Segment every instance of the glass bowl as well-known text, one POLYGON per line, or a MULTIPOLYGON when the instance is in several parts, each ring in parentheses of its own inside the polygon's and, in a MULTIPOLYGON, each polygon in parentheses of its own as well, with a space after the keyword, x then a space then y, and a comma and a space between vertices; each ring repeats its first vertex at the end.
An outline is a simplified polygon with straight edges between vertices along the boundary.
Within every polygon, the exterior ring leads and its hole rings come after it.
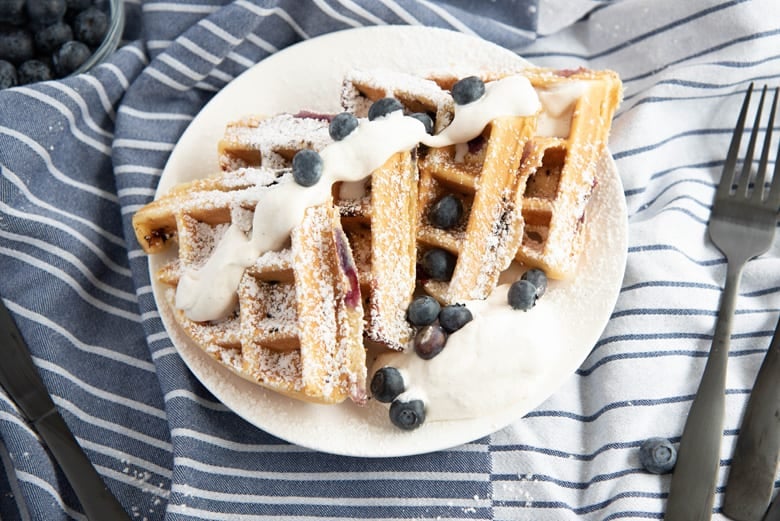
POLYGON ((101 63, 116 50, 121 40, 125 24, 125 13, 124 0, 108 0, 109 12, 109 28, 101 44, 84 63, 75 70, 71 75, 77 75, 88 71, 101 63))

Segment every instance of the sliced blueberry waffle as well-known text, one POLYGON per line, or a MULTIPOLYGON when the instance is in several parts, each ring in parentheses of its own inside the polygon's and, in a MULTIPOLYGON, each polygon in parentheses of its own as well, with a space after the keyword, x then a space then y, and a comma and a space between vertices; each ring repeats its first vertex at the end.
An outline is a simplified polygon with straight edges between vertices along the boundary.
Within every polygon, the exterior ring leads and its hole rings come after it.
POLYGON ((396 99, 402 104, 406 112, 427 114, 436 125, 435 131, 445 127, 452 121, 454 101, 449 93, 432 80, 402 72, 378 69, 370 70, 352 70, 346 74, 342 85, 341 104, 345 111, 352 113, 359 117, 367 117, 370 106, 376 101, 387 97, 396 99))
POLYGON ((420 163, 421 176, 418 221, 419 257, 426 291, 444 303, 448 304, 486 298, 496 285, 500 274, 509 266, 522 240, 523 220, 521 215, 522 195, 525 191, 527 176, 519 173, 524 149, 535 133, 536 116, 528 117, 506 117, 494 119, 479 136, 469 142, 430 150, 420 163))
MULTIPOLYGON (((415 225, 418 174, 415 157, 409 151, 393 155, 382 167, 374 171, 369 179, 353 183, 341 182, 334 186, 333 192, 358 268, 358 276, 364 298, 365 320, 365 334, 370 340, 394 349, 401 349, 408 341, 412 331, 405 319, 405 310, 416 284, 415 225)), ((265 119, 257 117, 245 118, 229 124, 219 146, 220 161, 224 169, 249 164, 257 166, 289 167, 296 152, 305 149, 321 150, 328 144, 333 142, 329 135, 329 117, 301 113, 297 115, 282 114, 265 119)))
POLYGON ((537 90, 548 115, 539 121, 539 129, 522 166, 523 171, 530 173, 523 201, 523 213, 526 224, 523 241, 516 258, 525 265, 542 268, 552 278, 568 278, 575 275, 578 260, 582 253, 587 206, 597 179, 597 165, 606 148, 613 115, 622 99, 622 83, 615 72, 584 70, 556 72, 541 70, 529 70, 527 75, 537 90), (556 94, 567 90, 573 93, 574 101, 567 107, 554 101, 556 94))
POLYGON ((219 164, 223 171, 228 171, 243 167, 256 167, 261 165, 271 168, 280 168, 289 167, 296 152, 303 149, 319 150, 331 142, 328 131, 330 116, 311 113, 303 112, 296 114, 280 114, 269 117, 251 115, 229 123, 218 145, 219 164))
MULTIPOLYGON (((268 117, 247 117, 229 125, 217 146, 222 174, 180 186, 138 211, 133 220, 138 241, 148 253, 159 253, 176 243, 179 255, 160 270, 156 279, 169 287, 167 297, 179 324, 206 351, 242 376, 271 389, 304 400, 326 403, 366 401, 366 342, 379 344, 401 357, 418 355, 431 363, 449 337, 470 321, 484 319, 467 308, 485 309, 478 300, 487 300, 510 265, 552 278, 573 277, 583 247, 585 212, 596 178, 596 164, 604 152, 612 117, 621 97, 621 82, 611 71, 556 71, 530 68, 518 74, 499 73, 463 78, 435 75, 424 78, 383 71, 353 71, 344 79, 340 100, 346 112, 329 117, 305 112, 268 117), (413 295, 424 290, 440 312, 428 325, 410 317, 413 295), (206 300, 220 303, 205 314, 199 306, 206 300), (439 331, 442 342, 432 342, 425 331, 439 331)), ((529 309, 543 291, 527 279, 517 295, 504 297, 512 309, 529 309)))
POLYGON ((246 272, 239 287, 239 314, 242 324, 243 371, 256 381, 268 380, 271 375, 285 385, 292 384, 292 395, 326 403, 337 403, 348 397, 360 404, 366 399, 365 379, 366 370, 362 328, 363 311, 350 250, 341 227, 338 213, 331 203, 306 209, 302 223, 292 232, 290 249, 280 253, 288 258, 279 262, 279 253, 265 253, 246 272), (296 368, 285 375, 279 368, 289 369, 296 368))
MULTIPOLYGON (((522 71, 537 92, 543 108, 538 117, 535 135, 526 149, 519 173, 520 178, 527 178, 527 184, 522 199, 522 215, 525 222, 522 241, 515 258, 526 266, 542 268, 550 278, 563 279, 574 276, 584 242, 583 233, 586 209, 596 178, 598 162, 606 147, 613 116, 622 98, 622 84, 616 73, 607 70, 599 71, 585 69, 559 70, 529 68, 522 71)), ((459 78, 441 75, 432 79, 444 89, 450 89, 459 78)), ((485 75, 484 81, 494 80, 501 75, 485 75)))
POLYGON ((267 169, 242 169, 180 186, 137 212, 133 220, 139 242, 148 253, 160 252, 174 244, 178 244, 178 257, 164 266, 157 275, 159 281, 169 286, 166 295, 177 322, 195 343, 241 376, 278 392, 308 401, 337 404, 348 397, 359 404, 366 400, 366 368, 362 329, 363 309, 353 261, 337 210, 331 202, 306 209, 301 223, 293 229, 288 245, 279 250, 262 253, 241 275, 233 310, 226 317, 214 320, 193 320, 177 302, 177 290, 187 270, 202 268, 219 243, 232 229, 244 234, 251 231, 253 209, 261 192, 273 186, 280 173, 267 169))
POLYGON ((364 194, 340 191, 342 198, 338 200, 342 221, 357 263, 361 287, 365 298, 364 306, 366 314, 365 331, 367 338, 395 350, 401 350, 411 338, 412 330, 405 317, 405 313, 416 286, 416 222, 418 187, 418 178, 416 161, 411 152, 402 152, 394 155, 381 167, 373 172, 364 194))

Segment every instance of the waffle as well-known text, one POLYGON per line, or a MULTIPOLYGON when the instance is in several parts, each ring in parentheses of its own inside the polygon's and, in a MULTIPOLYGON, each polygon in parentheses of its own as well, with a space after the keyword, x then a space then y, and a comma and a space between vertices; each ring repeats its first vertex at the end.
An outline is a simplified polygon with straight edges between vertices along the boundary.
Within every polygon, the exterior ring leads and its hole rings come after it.
POLYGON ((545 131, 536 137, 522 167, 524 171, 531 172, 523 201, 523 215, 526 223, 523 240, 515 259, 526 265, 542 268, 551 278, 569 278, 575 276, 577 263, 583 249, 587 203, 597 180, 596 171, 599 159, 606 149, 609 132, 614 113, 622 98, 622 85, 616 74, 609 71, 568 71, 566 75, 552 74, 548 71, 536 70, 526 73, 545 104, 545 93, 568 88, 571 81, 586 81, 587 88, 572 106, 564 109, 564 114, 571 113, 568 135, 557 135, 554 122, 540 122, 545 131))
POLYGON ((218 144, 218 157, 220 166, 223 171, 235 170, 239 168, 264 166, 268 168, 282 168, 289 167, 296 152, 305 148, 320 150, 332 141, 328 133, 330 116, 305 112, 294 114, 280 114, 269 117, 258 115, 249 115, 228 124, 223 135, 218 144))
POLYGON ((372 103, 380 98, 391 97, 401 102, 406 112, 413 113, 424 113, 430 116, 434 122, 436 132, 451 123, 454 111, 454 103, 449 93, 431 79, 395 71, 373 69, 374 70, 353 70, 346 73, 343 83, 340 101, 343 109, 360 117, 366 117, 372 103))
POLYGON ((301 223, 292 232, 288 247, 263 254, 244 272, 238 285, 236 311, 223 320, 195 322, 175 306, 175 290, 185 269, 200 267, 231 224, 249 232, 253 207, 257 204, 258 193, 279 179, 279 171, 247 168, 183 185, 138 211, 133 220, 137 238, 148 253, 159 252, 174 243, 178 243, 179 257, 165 265, 157 275, 158 280, 168 285, 166 295, 178 323, 191 338, 215 358, 243 377, 278 392, 303 400, 324 403, 339 403, 348 397, 359 404, 366 400, 366 368, 362 329, 363 311, 352 258, 337 210, 332 202, 308 208, 301 223))
POLYGON ((522 199, 528 175, 518 175, 524 149, 534 135, 536 124, 536 117, 505 117, 493 120, 480 136, 464 147, 456 145, 429 151, 420 164, 421 174, 417 236, 420 243, 419 254, 421 258, 430 248, 439 248, 456 255, 457 259, 452 277, 449 281, 429 280, 423 283, 426 291, 444 303, 455 303, 486 298, 496 285, 500 274, 509 266, 522 240, 523 220, 521 215, 522 199), (448 194, 457 194, 465 209, 465 216, 456 227, 445 230, 434 226, 429 219, 430 210, 439 199, 448 194))
POLYGON ((373 172, 365 195, 345 193, 339 189, 341 196, 338 202, 342 217, 342 222, 355 256, 361 287, 365 296, 364 308, 366 312, 365 329, 367 338, 395 350, 402 350, 413 334, 404 314, 416 287, 416 251, 415 220, 417 211, 418 181, 416 162, 410 152, 402 152, 394 155, 381 167, 373 172))
MULTIPOLYGON (((545 110, 538 117, 535 135, 526 148, 518 176, 526 182, 522 200, 523 237, 514 259, 527 266, 543 269, 549 278, 564 279, 574 276, 584 243, 583 233, 587 204, 596 181, 596 165, 606 146, 613 115, 622 98, 622 85, 617 75, 612 71, 574 70, 557 70, 531 68, 521 71, 536 89, 545 110), (570 102, 562 104, 554 98, 557 93, 570 102)), ((432 78, 442 89, 449 89, 459 79, 452 76, 440 75, 432 78)), ((483 80, 490 81, 499 78, 501 74, 482 74, 483 80)))
MULTIPOLYGON (((441 248, 459 257, 451 281, 427 281, 425 291, 448 303, 486 297, 495 285, 501 272, 513 259, 526 266, 542 268, 550 278, 565 279, 574 276, 584 242, 583 226, 587 204, 595 182, 595 164, 605 149, 612 118, 621 98, 622 90, 619 78, 612 71, 528 69, 522 71, 537 91, 545 110, 536 117, 518 118, 513 130, 494 122, 473 142, 421 153, 418 224, 418 257, 431 248, 441 248), (438 199, 449 192, 457 195, 465 205, 466 217, 454 230, 441 230, 431 225, 426 215, 438 199), (563 93, 564 104, 553 98, 563 93)), ((361 115, 378 97, 393 96, 400 100, 409 112, 424 112, 435 118, 435 129, 442 130, 453 120, 454 106, 448 92, 460 77, 441 73, 431 73, 425 78, 417 78, 405 73, 381 71, 355 71, 346 76, 342 93, 342 106, 361 115)), ((486 82, 503 78, 504 71, 478 74, 486 82)))

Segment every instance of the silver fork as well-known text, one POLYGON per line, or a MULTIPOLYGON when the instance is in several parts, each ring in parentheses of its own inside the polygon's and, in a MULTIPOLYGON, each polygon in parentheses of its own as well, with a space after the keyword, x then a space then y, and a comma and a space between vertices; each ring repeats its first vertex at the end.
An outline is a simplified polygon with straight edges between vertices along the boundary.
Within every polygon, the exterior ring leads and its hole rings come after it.
POLYGON ((711 240, 725 256, 727 261, 727 274, 711 348, 697 393, 690 408, 678 450, 678 459, 672 476, 665 517, 665 521, 703 521, 711 518, 720 460, 720 450, 725 414, 725 383, 732 322, 741 274, 747 261, 768 251, 774 239, 780 201, 780 149, 770 185, 767 187, 767 173, 772 130, 778 101, 778 88, 775 92, 757 173, 751 184, 753 159, 767 87, 763 88, 741 173, 735 177, 740 144, 753 88, 752 83, 746 94, 728 152, 721 179, 717 188, 708 227, 711 240))

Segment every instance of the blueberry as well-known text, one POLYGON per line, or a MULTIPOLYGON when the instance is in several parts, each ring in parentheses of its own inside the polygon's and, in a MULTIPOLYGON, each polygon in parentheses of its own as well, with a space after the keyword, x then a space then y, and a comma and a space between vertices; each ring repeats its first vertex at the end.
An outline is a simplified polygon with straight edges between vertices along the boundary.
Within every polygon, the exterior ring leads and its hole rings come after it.
POLYGON ((443 307, 439 315, 439 321, 443 329, 448 333, 452 333, 460 329, 473 319, 473 316, 469 309, 463 304, 455 304, 443 307))
POLYGON ((534 268, 527 271, 522 275, 521 279, 530 281, 535 287, 536 289, 536 294, 537 298, 542 296, 546 292, 548 281, 545 272, 540 269, 534 268))
POLYGON ((513 283, 510 287, 508 291, 507 297, 509 305, 514 309, 521 310, 527 310, 535 306, 537 298, 537 288, 530 281, 521 279, 513 283))
POLYGON ((293 177, 298 184, 305 187, 310 187, 317 183, 321 177, 323 169, 323 161, 319 153, 310 149, 305 149, 296 153, 292 160, 293 177))
POLYGON ((0 26, 0 60, 4 60, 16 65, 21 63, 34 57, 34 44, 32 35, 29 31, 20 28, 0 26))
POLYGON ((403 110, 403 107, 399 101, 394 98, 387 97, 378 100, 373 103, 369 109, 368 115, 368 119, 372 121, 377 118, 382 117, 399 110, 403 110))
POLYGON ((420 400, 412 400, 408 402, 403 402, 396 400, 391 403, 389 412, 390 418, 394 425, 404 430, 414 430, 423 424, 425 420, 425 410, 424 403, 420 400))
POLYGON ((0 90, 12 87, 18 84, 18 78, 16 69, 13 64, 9 62, 4 60, 0 60, 0 90))
POLYGON ((50 80, 52 79, 52 73, 48 65, 38 60, 33 59, 22 63, 18 68, 18 80, 20 85, 50 80))
POLYGON ((434 123, 432 118, 428 114, 424 113, 413 113, 409 115, 409 116, 414 118, 422 122, 425 128, 425 132, 428 134, 433 134, 434 128, 434 123))
POLYGON ((447 337, 446 333, 439 323, 434 323, 421 327, 415 336, 413 344, 415 352, 420 358, 427 360, 431 359, 438 355, 444 348, 446 343, 447 337))
POLYGON ((331 121, 329 127, 329 133, 331 138, 336 141, 340 141, 349 135, 354 130, 357 128, 359 123, 357 118, 352 114, 344 112, 335 116, 331 121))
POLYGON ((64 44, 53 54, 52 59, 55 72, 58 77, 67 76, 75 71, 88 59, 91 54, 90 49, 84 43, 77 41, 69 41, 64 44))
POLYGON ((92 5, 92 0, 66 0, 67 9, 72 12, 78 12, 82 11, 86 9, 92 5))
POLYGON ((372 379, 370 386, 371 391, 374 398, 383 403, 390 403, 399 395, 404 391, 404 383, 403 378, 399 371, 393 367, 383 367, 376 371, 372 379))
POLYGON ((66 0, 27 0, 26 7, 28 17, 31 23, 39 27, 50 25, 62 20, 66 12, 67 8, 66 0))
POLYGON ((85 43, 91 46, 96 46, 100 44, 107 33, 109 22, 106 13, 95 7, 90 7, 78 13, 73 22, 73 33, 76 39, 85 43))
POLYGON ((449 229, 457 225, 463 214, 463 205, 460 199, 454 195, 448 194, 439 199, 430 209, 428 217, 432 225, 441 229, 449 229))
POLYGON ((424 295, 413 300, 407 309, 407 319, 412 325, 419 326, 423 326, 428 325, 434 322, 438 316, 441 309, 439 302, 430 296, 424 295))
POLYGON ((434 248, 426 252, 422 258, 422 265, 430 278, 434 280, 447 281, 451 279, 455 268, 457 258, 452 254, 442 249, 434 248))
POLYGON ((459 105, 465 105, 477 100, 483 96, 485 92, 485 86, 483 81, 479 78, 475 76, 470 76, 460 80, 453 85, 451 92, 455 103, 459 105))
POLYGON ((0 22, 9 23, 13 25, 21 25, 25 23, 26 19, 25 4, 25 0, 0 0, 0 22))
POLYGON ((677 456, 677 452, 674 446, 666 439, 658 437, 654 437, 646 440, 641 444, 639 451, 640 464, 649 472, 657 474, 661 474, 669 472, 674 468, 677 456))
POLYGON ((73 39, 73 33, 70 25, 63 22, 59 22, 45 27, 37 31, 34 36, 35 48, 39 55, 50 55, 64 44, 64 43, 73 39))

